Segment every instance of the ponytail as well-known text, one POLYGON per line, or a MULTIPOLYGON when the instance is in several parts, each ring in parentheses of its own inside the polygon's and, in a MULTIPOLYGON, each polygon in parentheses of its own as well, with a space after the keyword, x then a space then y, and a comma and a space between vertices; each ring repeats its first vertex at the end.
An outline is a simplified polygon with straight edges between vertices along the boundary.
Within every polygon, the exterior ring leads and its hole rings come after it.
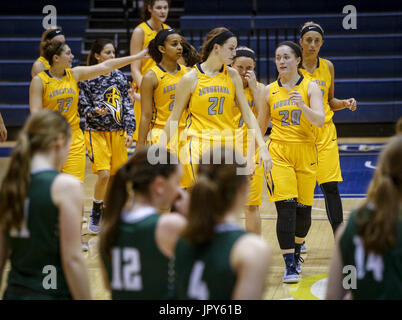
POLYGON ((247 177, 238 173, 238 169, 245 166, 244 161, 239 161, 244 159, 233 150, 223 148, 220 150, 217 149, 211 150, 210 157, 208 164, 200 164, 198 168, 198 179, 193 188, 191 194, 188 223, 181 236, 189 242, 196 244, 203 243, 213 239, 215 232, 215 227, 223 218, 226 213, 233 205, 236 200, 239 190, 247 181, 247 177), (218 164, 213 154, 220 154, 221 158, 218 164))
POLYGON ((157 176, 161 176, 167 178, 177 170, 177 165, 178 161, 176 157, 168 152, 168 150, 155 146, 138 148, 133 157, 130 158, 127 163, 120 168, 114 177, 110 187, 107 192, 105 201, 106 207, 102 219, 100 238, 100 249, 101 255, 107 259, 110 259, 110 254, 116 235, 120 221, 121 214, 126 203, 133 199, 134 192, 148 198, 150 190, 150 186, 157 176), (162 161, 151 161, 153 156, 155 156, 162 161), (161 160, 167 160, 167 162, 161 160))
POLYGON ((19 135, 16 145, 12 153, 7 171, 1 187, 0 204, 0 228, 4 231, 8 231, 12 228, 20 228, 24 218, 24 204, 27 197, 31 173, 31 161, 33 156, 38 152, 43 152, 49 150, 58 138, 60 133, 64 135, 67 141, 71 135, 71 128, 63 116, 58 112, 44 109, 36 113, 30 117, 19 135))
POLYGON ((357 233, 362 239, 366 251, 381 255, 394 246, 396 242, 396 236, 398 221, 402 218, 400 215, 402 195, 402 164, 400 160, 402 157, 402 136, 398 136, 393 138, 380 155, 378 163, 378 167, 371 182, 368 190, 367 199, 363 206, 359 208, 356 214, 355 219, 357 226, 357 233))

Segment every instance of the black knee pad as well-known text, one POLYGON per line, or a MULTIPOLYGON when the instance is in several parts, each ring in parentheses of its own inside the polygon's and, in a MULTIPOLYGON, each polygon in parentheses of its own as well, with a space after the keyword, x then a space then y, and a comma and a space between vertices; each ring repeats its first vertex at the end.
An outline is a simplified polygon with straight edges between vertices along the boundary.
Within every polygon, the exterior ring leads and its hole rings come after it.
POLYGON ((297 203, 296 210, 296 227, 295 236, 301 238, 305 238, 310 228, 311 224, 311 212, 312 208, 311 206, 307 206, 300 203, 297 203))
POLYGON ((319 185, 324 195, 326 208, 328 219, 330 223, 334 234, 338 227, 343 221, 343 214, 342 203, 339 192, 338 186, 338 182, 330 182, 319 185))
POLYGON ((277 221, 276 228, 278 241, 281 249, 283 250, 290 249, 294 249, 294 240, 296 220, 296 199, 292 198, 286 200, 275 202, 276 207, 278 216, 277 221))

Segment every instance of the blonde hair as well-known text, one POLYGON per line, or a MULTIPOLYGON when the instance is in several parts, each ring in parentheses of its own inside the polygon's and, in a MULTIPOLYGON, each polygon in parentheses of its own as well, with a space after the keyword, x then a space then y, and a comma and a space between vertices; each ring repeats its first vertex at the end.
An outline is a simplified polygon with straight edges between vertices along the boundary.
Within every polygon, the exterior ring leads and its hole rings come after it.
POLYGON ((58 112, 45 109, 36 113, 29 118, 19 135, 15 148, 13 150, 7 171, 1 187, 0 204, 0 228, 4 231, 8 231, 11 227, 20 228, 24 217, 24 204, 27 194, 30 181, 31 171, 31 161, 35 153, 49 150, 54 144, 58 138, 59 134, 63 134, 67 141, 71 136, 71 127, 63 116, 58 112))

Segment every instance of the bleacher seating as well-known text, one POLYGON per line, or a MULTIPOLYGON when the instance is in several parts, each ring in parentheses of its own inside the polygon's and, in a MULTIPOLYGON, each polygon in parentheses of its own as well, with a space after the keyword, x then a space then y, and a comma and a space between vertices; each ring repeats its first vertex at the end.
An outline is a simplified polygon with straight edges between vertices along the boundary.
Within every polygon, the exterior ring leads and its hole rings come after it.
MULTIPOLYGON (((258 1, 256 15, 251 11, 242 11, 235 8, 237 2, 221 0, 214 5, 223 8, 231 5, 231 9, 220 11, 224 16, 219 17, 206 15, 202 10, 196 15, 197 6, 190 1, 186 2, 189 9, 181 19, 181 28, 184 34, 190 35, 189 29, 210 29, 220 26, 232 27, 240 36, 238 40, 240 45, 248 45, 256 51, 258 58, 256 71, 258 78, 264 82, 273 81, 277 76, 276 68, 272 58, 277 44, 285 39, 285 33, 280 30, 278 38, 273 30, 269 30, 268 38, 264 28, 299 28, 307 21, 318 22, 325 30, 324 44, 319 56, 330 59, 335 67, 335 96, 341 98, 355 97, 358 101, 358 111, 354 113, 344 110, 335 113, 334 119, 336 123, 375 123, 379 122, 390 123, 395 122, 402 114, 402 15, 396 1, 388 1, 381 8, 382 12, 370 1, 353 2, 357 7, 357 29, 344 30, 342 23, 345 16, 341 9, 351 1, 309 1, 310 7, 305 2, 287 1, 258 1), (253 25, 257 30, 250 32, 253 25), (258 38, 257 29, 260 29, 258 38)), ((194 32, 193 43, 196 47, 200 46, 202 40, 197 32, 194 32)), ((298 41, 298 35, 291 29, 287 35, 289 39, 298 41)), ((209 1, 203 3, 204 8, 208 7, 209 1)))
POLYGON ((0 109, 7 127, 19 127, 24 123, 29 114, 29 87, 31 79, 30 75, 32 64, 39 55, 39 47, 43 31, 42 20, 46 14, 42 14, 42 9, 45 5, 52 4, 57 8, 57 25, 62 27, 68 43, 75 57, 73 65, 78 63, 82 49, 83 37, 87 23, 89 7, 89 0, 78 1, 40 1, 20 0, 6 4, 2 9, 2 16, 0 16, 0 109))

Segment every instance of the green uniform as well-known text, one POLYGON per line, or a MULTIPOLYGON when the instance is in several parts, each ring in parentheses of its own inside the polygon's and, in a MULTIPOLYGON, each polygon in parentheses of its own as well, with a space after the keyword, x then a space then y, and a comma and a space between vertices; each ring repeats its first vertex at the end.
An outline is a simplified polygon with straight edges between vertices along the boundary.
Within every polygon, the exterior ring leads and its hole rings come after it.
POLYGON ((59 235, 59 213, 51 198, 51 186, 54 180, 59 173, 53 170, 43 170, 31 174, 31 179, 25 204, 25 217, 23 227, 19 230, 12 230, 6 235, 10 253, 11 269, 8 276, 8 285, 4 297, 6 299, 67 299, 71 298, 62 267, 60 242, 59 235), (56 274, 56 278, 51 276, 56 274))
POLYGON ((233 290, 236 282, 237 277, 230 264, 230 256, 233 246, 238 239, 246 233, 239 225, 225 223, 215 227, 215 236, 212 241, 198 245, 192 245, 182 239, 177 244, 175 256, 175 297, 179 299, 216 300, 218 299, 225 300, 232 299, 233 290))
POLYGON ((155 238, 156 227, 160 216, 155 208, 150 207, 146 207, 123 215, 117 230, 115 240, 112 246, 111 256, 111 260, 104 258, 103 259, 108 275, 112 290, 112 299, 167 299, 170 297, 169 292, 169 268, 170 259, 161 252, 158 247, 155 238))
MULTIPOLYGON (((343 263, 344 266, 356 266, 357 282, 356 289, 352 289, 353 299, 402 299, 402 220, 399 220, 397 226, 397 234, 396 245, 390 250, 381 256, 365 252, 362 239, 357 236, 357 226, 355 220, 356 210, 351 215, 343 235, 340 241, 340 246, 343 263)), ((367 214, 373 214, 372 210, 365 208, 367 214)))

